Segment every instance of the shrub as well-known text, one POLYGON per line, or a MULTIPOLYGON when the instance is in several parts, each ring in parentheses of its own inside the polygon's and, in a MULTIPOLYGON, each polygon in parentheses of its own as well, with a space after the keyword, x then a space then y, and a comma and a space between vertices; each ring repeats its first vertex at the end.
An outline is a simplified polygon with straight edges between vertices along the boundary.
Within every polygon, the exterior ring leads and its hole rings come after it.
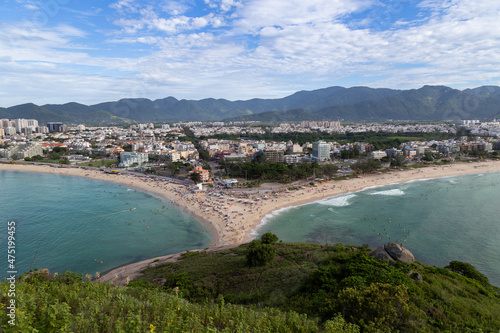
POLYGON ((327 332, 333 332, 354 333, 359 333, 360 331, 360 327, 354 324, 346 323, 343 317, 339 314, 337 314, 333 319, 326 321, 324 325, 326 333, 327 332))
POLYGON ((477 270, 474 266, 468 263, 466 263, 458 261, 452 261, 444 268, 446 268, 456 273, 458 273, 466 277, 477 280, 478 281, 482 284, 486 286, 490 286, 490 284, 488 278, 477 270))
POLYGON ((375 283, 367 287, 358 289, 352 288, 348 288, 341 291, 338 295, 338 305, 347 320, 359 325, 365 331, 389 331, 392 329, 399 329, 406 325, 410 314, 408 301, 409 297, 406 286, 402 285, 398 286, 394 286, 387 284, 375 283))
POLYGON ((261 243, 264 244, 272 244, 276 243, 279 239, 278 236, 270 232, 267 232, 261 236, 261 243))
POLYGON ((252 267, 259 266, 264 266, 268 264, 277 254, 277 249, 273 245, 269 244, 262 244, 262 242, 258 240, 254 240, 249 244, 246 256, 246 260, 248 265, 252 267))

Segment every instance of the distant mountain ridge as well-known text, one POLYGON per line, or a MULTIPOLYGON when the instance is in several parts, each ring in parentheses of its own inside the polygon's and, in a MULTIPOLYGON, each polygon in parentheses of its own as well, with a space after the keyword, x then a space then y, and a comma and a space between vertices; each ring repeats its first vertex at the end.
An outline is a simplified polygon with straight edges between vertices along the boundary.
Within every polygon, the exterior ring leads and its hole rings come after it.
POLYGON ((357 87, 347 88, 337 86, 309 91, 300 91, 286 97, 277 99, 257 99, 231 101, 223 99, 181 100, 171 97, 154 100, 139 98, 129 98, 111 102, 106 102, 88 106, 74 102, 63 104, 49 104, 40 106, 30 103, 0 109, 0 118, 30 118, 37 119, 42 123, 53 121, 60 121, 70 124, 113 124, 147 122, 249 120, 278 122, 283 121, 324 120, 377 121, 389 119, 410 120, 443 120, 500 118, 500 86, 484 86, 472 89, 459 90, 443 86, 425 86, 419 89, 397 90, 382 88, 357 87))

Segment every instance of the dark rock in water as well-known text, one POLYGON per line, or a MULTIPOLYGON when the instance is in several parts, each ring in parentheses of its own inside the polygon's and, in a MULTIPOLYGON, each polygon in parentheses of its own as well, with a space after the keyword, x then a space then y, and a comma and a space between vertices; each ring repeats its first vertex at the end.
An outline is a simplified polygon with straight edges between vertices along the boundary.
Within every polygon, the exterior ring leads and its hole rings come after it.
POLYGON ((413 255, 410 251, 398 244, 392 243, 378 248, 370 253, 369 255, 376 259, 383 260, 388 260, 391 262, 395 261, 399 261, 408 263, 412 263, 416 260, 413 255))
POLYGON ((416 260, 415 259, 413 255, 410 251, 406 249, 402 246, 398 244, 394 243, 385 246, 386 251, 394 260, 408 263, 412 263, 416 260))
POLYGON ((380 247, 370 253, 369 255, 376 259, 383 260, 388 260, 391 262, 395 261, 394 260, 386 251, 384 248, 385 247, 380 247))

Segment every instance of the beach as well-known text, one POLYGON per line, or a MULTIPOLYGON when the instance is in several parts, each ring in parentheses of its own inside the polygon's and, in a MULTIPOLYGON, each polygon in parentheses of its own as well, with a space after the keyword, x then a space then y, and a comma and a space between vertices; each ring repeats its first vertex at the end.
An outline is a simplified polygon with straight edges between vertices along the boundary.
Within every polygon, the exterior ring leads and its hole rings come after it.
MULTIPOLYGON (((251 240, 255 235, 259 225, 275 211, 289 207, 301 205, 342 194, 359 191, 367 188, 407 182, 415 180, 500 171, 500 161, 485 161, 478 163, 458 163, 440 166, 432 165, 425 168, 397 170, 386 173, 370 174, 351 179, 318 183, 314 186, 272 185, 261 189, 241 190, 215 190, 195 191, 170 179, 152 176, 115 174, 108 174, 98 170, 74 167, 60 168, 43 165, 17 164, 0 164, 0 170, 8 170, 51 173, 113 182, 142 191, 171 202, 178 208, 198 219, 212 234, 211 250, 234 247, 251 240)), ((127 277, 132 279, 140 275, 140 271, 148 267, 177 259, 179 255, 169 255, 169 256, 154 258, 114 269, 101 277, 102 281, 113 281, 118 284, 124 284, 127 277)))

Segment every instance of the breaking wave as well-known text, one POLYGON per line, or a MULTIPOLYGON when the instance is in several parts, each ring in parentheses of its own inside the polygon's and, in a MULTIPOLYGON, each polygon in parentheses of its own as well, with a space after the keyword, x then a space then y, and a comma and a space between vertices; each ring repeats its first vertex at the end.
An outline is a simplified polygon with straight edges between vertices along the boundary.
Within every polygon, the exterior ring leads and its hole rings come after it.
POLYGON ((394 196, 401 196, 405 195, 405 192, 400 189, 393 189, 391 190, 387 190, 378 192, 370 193, 370 195, 377 195, 394 196))
POLYGON ((356 194, 349 194, 347 195, 339 196, 323 200, 316 202, 319 204, 337 207, 340 207, 349 206, 352 202, 349 201, 357 196, 356 194))

